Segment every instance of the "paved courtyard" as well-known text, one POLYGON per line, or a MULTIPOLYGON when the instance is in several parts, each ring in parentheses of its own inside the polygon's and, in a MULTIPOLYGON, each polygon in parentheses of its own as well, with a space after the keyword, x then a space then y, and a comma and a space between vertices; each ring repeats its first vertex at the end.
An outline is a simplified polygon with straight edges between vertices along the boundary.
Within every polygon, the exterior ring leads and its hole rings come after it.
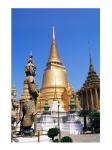
MULTIPOLYGON (((38 143, 38 137, 30 137, 32 138, 24 137, 18 137, 17 139, 16 137, 17 143, 38 143)), ((42 135, 41 137, 40 135, 40 142, 50 142, 50 138, 46 135, 42 135)))
POLYGON ((63 133, 62 134, 61 136, 63 136, 67 135, 71 137, 72 137, 73 141, 76 142, 100 142, 100 134, 86 134, 76 135, 72 135, 65 133, 67 134, 63 133))
MULTIPOLYGON (((62 133, 61 136, 62 137, 66 135, 71 136, 73 140, 73 142, 100 142, 100 134, 88 134, 74 135, 70 135, 66 133, 62 133)), ((38 138, 36 137, 29 138, 25 137, 18 137, 17 140, 18 143, 38 143, 38 138)), ((40 138, 40 142, 51 142, 50 138, 46 135, 41 135, 40 138)))

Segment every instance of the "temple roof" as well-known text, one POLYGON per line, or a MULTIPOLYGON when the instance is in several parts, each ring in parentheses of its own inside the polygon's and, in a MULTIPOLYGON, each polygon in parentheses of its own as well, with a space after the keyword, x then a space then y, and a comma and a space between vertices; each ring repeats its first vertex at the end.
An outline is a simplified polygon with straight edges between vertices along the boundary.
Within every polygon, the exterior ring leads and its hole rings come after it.
POLYGON ((53 63, 51 62, 55 63, 53 62, 61 64, 61 60, 60 60, 59 56, 56 45, 56 40, 55 36, 54 25, 53 27, 52 40, 51 49, 49 59, 48 58, 48 63, 46 64, 53 63))
POLYGON ((89 70, 88 75, 83 85, 80 90, 88 89, 91 88, 100 87, 100 79, 96 72, 92 63, 92 60, 90 55, 90 59, 89 70))

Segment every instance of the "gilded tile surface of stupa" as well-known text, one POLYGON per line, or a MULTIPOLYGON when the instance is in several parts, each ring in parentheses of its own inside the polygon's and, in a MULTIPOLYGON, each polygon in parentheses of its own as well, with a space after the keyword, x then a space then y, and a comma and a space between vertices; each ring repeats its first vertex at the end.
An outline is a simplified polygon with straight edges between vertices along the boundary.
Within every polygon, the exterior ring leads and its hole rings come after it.
POLYGON ((69 110, 69 101, 70 97, 73 93, 73 89, 71 88, 69 89, 71 92, 68 91, 68 84, 66 72, 65 66, 62 63, 60 59, 56 45, 56 41, 54 28, 53 26, 53 31, 52 42, 51 46, 50 55, 47 63, 46 68, 44 71, 43 79, 42 83, 42 87, 40 91, 40 93, 37 104, 37 111, 43 112, 44 110, 44 104, 47 97, 49 105, 50 106, 51 106, 53 101, 55 98, 55 91, 56 93, 56 98, 60 101, 60 105, 67 111, 69 110), (67 97, 64 96, 63 91, 64 93, 66 89, 66 91, 67 97), (65 99, 65 100, 63 99, 64 97, 65 99), (71 94, 68 94, 69 93, 71 94))

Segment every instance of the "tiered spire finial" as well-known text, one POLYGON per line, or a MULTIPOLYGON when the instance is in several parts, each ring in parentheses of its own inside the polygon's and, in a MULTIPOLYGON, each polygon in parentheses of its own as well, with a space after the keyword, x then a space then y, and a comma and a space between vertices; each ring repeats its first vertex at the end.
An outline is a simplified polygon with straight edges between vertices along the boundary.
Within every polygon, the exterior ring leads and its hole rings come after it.
POLYGON ((89 55, 89 60, 90 66, 92 64, 92 60, 91 53, 90 41, 88 41, 88 45, 89 55))
POLYGON ((95 70, 94 69, 94 65, 93 67, 91 55, 90 53, 90 59, 89 70, 90 72, 94 72, 95 70))
POLYGON ((88 40, 88 44, 89 54, 89 72, 94 72, 94 70, 95 72, 94 67, 92 63, 91 50, 90 46, 90 42, 88 40))
POLYGON ((92 64, 92 60, 91 55, 90 53, 90 66, 92 64))
POLYGON ((54 24, 53 27, 53 34, 52 37, 54 41, 55 39, 55 33, 54 24))
POLYGON ((60 63, 61 65, 61 60, 60 60, 56 46, 56 42, 55 33, 54 25, 53 27, 52 34, 52 42, 50 54, 48 61, 47 65, 48 64, 53 62, 54 63, 60 63))

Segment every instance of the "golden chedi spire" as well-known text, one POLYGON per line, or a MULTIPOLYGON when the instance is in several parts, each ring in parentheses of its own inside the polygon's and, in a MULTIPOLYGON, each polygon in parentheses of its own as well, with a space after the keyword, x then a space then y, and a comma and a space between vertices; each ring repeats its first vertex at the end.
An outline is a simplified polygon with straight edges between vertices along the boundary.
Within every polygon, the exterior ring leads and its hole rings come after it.
POLYGON ((59 57, 56 45, 55 33, 54 26, 53 27, 52 40, 51 48, 50 55, 48 60, 48 64, 54 62, 60 63, 61 65, 61 61, 59 57))
POLYGON ((67 80, 65 66, 63 66, 59 57, 58 52, 56 46, 56 40, 55 35, 54 28, 53 26, 52 42, 51 46, 50 55, 47 63, 46 68, 44 72, 43 80, 42 85, 42 89, 47 88, 47 89, 52 87, 55 88, 55 79, 56 81, 56 87, 58 87, 62 88, 66 86, 67 84, 67 80))
POLYGON ((67 80, 65 67, 63 66, 59 57, 56 45, 56 40, 54 28, 53 26, 52 36, 52 40, 50 53, 48 61, 46 65, 46 69, 44 71, 43 79, 42 83, 42 87, 40 93, 37 107, 38 111, 43 111, 44 109, 44 105, 46 97, 48 98, 48 102, 51 107, 53 101, 55 98, 55 94, 57 95, 57 99, 59 99, 60 100, 60 104, 62 104, 63 105, 61 101, 61 97, 62 93, 63 93, 64 89, 67 85, 67 80))
MULTIPOLYGON (((40 94, 37 101, 37 111, 43 112, 44 110, 44 106, 46 98, 47 97, 50 108, 51 107, 54 100, 56 99, 60 101, 60 104, 62 108, 66 111, 64 107, 65 107, 65 103, 68 101, 65 101, 62 97, 62 93, 63 95, 64 90, 67 86, 68 84, 66 72, 65 66, 61 63, 56 45, 56 40, 54 28, 53 26, 52 39, 50 54, 48 61, 46 65, 46 70, 45 68, 42 82, 42 86, 40 92, 40 94)), ((69 108, 69 105, 68 106, 69 108)))

